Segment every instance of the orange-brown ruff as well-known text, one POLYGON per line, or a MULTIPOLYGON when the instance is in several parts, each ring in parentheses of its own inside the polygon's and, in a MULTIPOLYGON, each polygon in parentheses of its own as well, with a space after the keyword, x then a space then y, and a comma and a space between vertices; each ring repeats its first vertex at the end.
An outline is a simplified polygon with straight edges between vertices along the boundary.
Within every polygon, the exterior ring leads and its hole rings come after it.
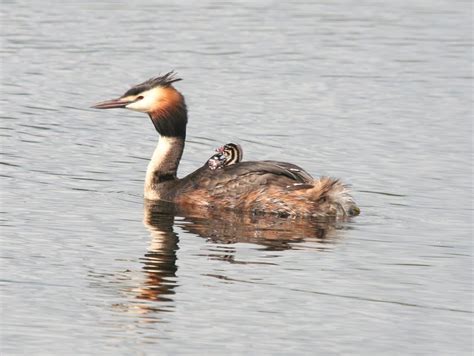
POLYGON ((250 161, 233 164, 217 170, 211 170, 207 164, 182 179, 178 178, 176 173, 184 148, 186 134, 187 112, 184 97, 171 85, 179 79, 171 72, 162 76, 148 80, 132 88, 119 98, 99 103, 93 107, 101 109, 122 108, 143 112, 148 114, 160 136, 157 146, 147 169, 144 194, 146 199, 173 202, 187 209, 220 208, 257 213, 270 213, 284 216, 343 217, 357 215, 359 211, 346 186, 336 179, 325 177, 315 179, 301 168, 291 163, 272 161, 250 161))

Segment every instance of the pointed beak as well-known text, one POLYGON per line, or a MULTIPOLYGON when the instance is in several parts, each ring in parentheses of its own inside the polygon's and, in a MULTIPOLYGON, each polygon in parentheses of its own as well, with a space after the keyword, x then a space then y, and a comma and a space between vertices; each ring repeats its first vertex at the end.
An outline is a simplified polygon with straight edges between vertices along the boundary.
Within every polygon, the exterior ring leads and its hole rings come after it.
POLYGON ((114 99, 101 102, 91 106, 92 108, 101 109, 126 108, 124 107, 131 103, 135 101, 124 98, 116 98, 118 99, 114 99))

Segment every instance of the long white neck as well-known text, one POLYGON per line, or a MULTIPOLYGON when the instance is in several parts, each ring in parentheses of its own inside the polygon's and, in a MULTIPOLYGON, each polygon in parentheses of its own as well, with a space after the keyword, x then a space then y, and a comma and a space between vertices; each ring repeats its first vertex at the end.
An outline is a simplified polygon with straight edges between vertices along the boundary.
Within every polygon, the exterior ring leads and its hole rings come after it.
POLYGON ((160 186, 163 187, 164 182, 177 181, 177 170, 184 148, 185 140, 181 137, 176 137, 160 136, 159 140, 152 157, 148 165, 146 174, 144 192, 145 198, 154 200, 158 199, 162 199, 163 192, 160 192, 160 186))

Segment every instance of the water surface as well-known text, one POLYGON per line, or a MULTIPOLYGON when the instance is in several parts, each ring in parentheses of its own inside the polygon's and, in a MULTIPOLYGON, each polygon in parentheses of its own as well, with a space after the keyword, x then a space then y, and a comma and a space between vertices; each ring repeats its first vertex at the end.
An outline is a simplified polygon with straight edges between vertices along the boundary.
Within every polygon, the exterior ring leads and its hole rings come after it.
POLYGON ((178 4, 142 0, 120 4, 112 2, 4 2, 3 12, 1 109, 2 195, 2 295, 1 354, 120 354, 351 354, 472 354, 472 140, 471 3, 462 1, 404 1, 382 5, 375 2, 295 1, 287 4, 259 1, 234 3, 227 1, 178 4), (147 116, 121 110, 104 112, 88 108, 92 103, 121 95, 129 86, 174 68, 184 79, 176 86, 185 94, 190 112, 186 150, 179 170, 182 176, 201 166, 217 146, 229 141, 242 144, 246 159, 277 159, 299 164, 314 175, 334 175, 351 184, 363 215, 346 223, 328 224, 222 215, 205 218, 169 214, 143 203, 142 188, 145 169, 158 138, 147 116))

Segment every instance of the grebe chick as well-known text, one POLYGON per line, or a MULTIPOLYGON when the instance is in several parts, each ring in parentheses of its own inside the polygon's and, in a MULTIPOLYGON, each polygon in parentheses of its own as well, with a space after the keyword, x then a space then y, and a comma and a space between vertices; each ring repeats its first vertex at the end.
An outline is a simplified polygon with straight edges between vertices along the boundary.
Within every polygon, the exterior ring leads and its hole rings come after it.
POLYGON ((216 149, 217 153, 210 157, 206 163, 211 170, 221 169, 222 168, 233 164, 238 163, 242 160, 243 155, 243 151, 240 145, 232 143, 228 143, 223 146, 216 149))
POLYGON ((236 163, 221 169, 211 170, 205 165, 181 179, 177 177, 177 171, 185 144, 187 120, 187 109, 183 95, 174 88, 173 84, 179 80, 172 71, 164 75, 150 79, 131 88, 118 98, 102 102, 92 106, 98 109, 124 108, 148 114, 160 137, 146 172, 144 192, 145 199, 171 202, 182 207, 199 209, 204 208, 218 209, 222 208, 245 212, 277 214, 281 216, 342 217, 358 215, 359 209, 350 194, 348 188, 337 179, 326 177, 314 178, 300 167, 290 163, 271 161, 249 161, 236 163))

